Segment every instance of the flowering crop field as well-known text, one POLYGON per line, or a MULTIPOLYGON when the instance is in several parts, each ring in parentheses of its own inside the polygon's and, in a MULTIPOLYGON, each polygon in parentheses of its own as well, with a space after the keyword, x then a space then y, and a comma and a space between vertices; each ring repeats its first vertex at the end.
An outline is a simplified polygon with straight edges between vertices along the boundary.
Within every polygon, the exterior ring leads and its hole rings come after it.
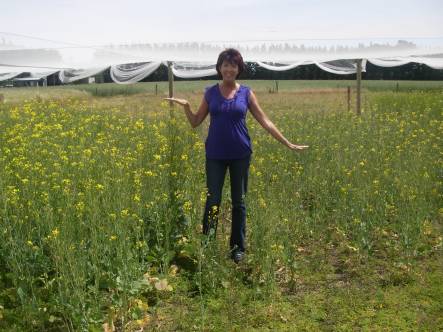
MULTIPOLYGON (((247 253, 245 261, 237 266, 227 258, 230 229, 230 184, 226 179, 216 240, 209 242, 201 236, 201 222, 205 200, 204 143, 208 120, 199 128, 191 129, 181 109, 162 102, 161 96, 145 93, 100 98, 64 88, 62 97, 57 92, 35 97, 35 89, 5 91, 5 103, 0 105, 0 329, 7 331, 84 331, 197 330, 201 331, 276 330, 398 331, 425 330, 434 331, 443 326, 442 254, 442 134, 443 89, 401 91, 365 90, 362 116, 348 112, 344 93, 331 91, 297 93, 288 88, 278 93, 269 93, 265 87, 256 93, 263 109, 291 142, 310 145, 309 149, 300 153, 291 152, 266 133, 249 114, 247 120, 254 151, 252 159, 247 196, 247 253)), ((203 94, 180 88, 175 94, 190 100, 195 110, 203 94)), ((203 90, 204 82, 196 88, 203 90)))

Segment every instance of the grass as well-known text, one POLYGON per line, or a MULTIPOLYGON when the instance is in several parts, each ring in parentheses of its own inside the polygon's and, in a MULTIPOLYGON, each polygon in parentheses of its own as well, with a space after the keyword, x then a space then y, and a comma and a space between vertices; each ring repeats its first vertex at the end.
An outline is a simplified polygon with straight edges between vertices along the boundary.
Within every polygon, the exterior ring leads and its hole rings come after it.
POLYGON ((169 299, 157 305, 152 324, 156 330, 181 330, 185 331, 200 330, 201 325, 205 326, 204 330, 222 331, 227 329, 231 331, 240 331, 246 329, 253 331, 275 330, 282 331, 353 331, 357 330, 368 331, 432 331, 442 326, 441 311, 442 290, 440 280, 442 276, 441 271, 425 269, 421 271, 415 271, 416 277, 400 285, 384 284, 375 282, 369 278, 344 281, 328 276, 311 288, 289 293, 277 293, 272 296, 265 296, 256 288, 245 285, 238 270, 236 283, 228 289, 222 289, 216 298, 212 297, 204 302, 206 320, 202 322, 199 301, 190 301, 186 292, 177 292, 169 299))
MULTIPOLYGON (((129 85, 121 85, 114 83, 99 84, 95 83, 91 84, 70 85, 41 88, 43 87, 21 88, 8 88, 2 89, 0 93, 4 94, 7 101, 12 102, 34 97, 63 99, 67 97, 72 97, 85 98, 89 96, 109 98, 115 96, 130 96, 142 94, 146 96, 163 95, 167 95, 169 90, 168 82, 142 82, 129 85)), ((366 80, 362 80, 362 88, 368 91, 393 91, 397 92, 418 91, 442 91, 443 87, 443 82, 439 81, 398 81, 366 80)), ((343 89, 342 94, 345 94, 345 90, 349 85, 353 90, 355 87, 355 80, 282 80, 278 81, 278 92, 283 92, 306 91, 322 89, 343 89)), ((181 93, 195 93, 199 94, 203 92, 205 87, 211 84, 215 84, 218 81, 202 80, 194 81, 178 81, 174 82, 175 90, 181 93)), ((244 81, 256 91, 261 92, 276 91, 275 81, 269 80, 244 81)))
MULTIPOLYGON (((247 260, 237 267, 227 257, 230 228, 229 180, 225 182, 220 222, 216 240, 202 248, 200 230, 205 193, 204 174, 204 142, 208 121, 193 131, 180 108, 171 111, 161 98, 151 93, 121 94, 103 98, 70 88, 41 89, 36 99, 32 89, 5 89, 5 103, 0 106, 0 200, 0 231, 4 239, 0 243, 0 330, 102 331, 104 323, 119 330, 198 331, 282 330, 369 331, 435 331, 442 327, 443 300, 441 254, 442 243, 441 176, 441 120, 443 101, 437 82, 428 89, 418 84, 413 92, 365 90, 361 117, 347 111, 346 95, 332 85, 305 86, 300 89, 281 84, 279 93, 268 93, 267 82, 251 82, 265 111, 290 141, 310 145, 310 149, 300 154, 292 153, 275 141, 248 115, 248 125, 254 148, 247 199, 247 260)), ((197 105, 206 82, 177 83, 177 94, 197 105)))

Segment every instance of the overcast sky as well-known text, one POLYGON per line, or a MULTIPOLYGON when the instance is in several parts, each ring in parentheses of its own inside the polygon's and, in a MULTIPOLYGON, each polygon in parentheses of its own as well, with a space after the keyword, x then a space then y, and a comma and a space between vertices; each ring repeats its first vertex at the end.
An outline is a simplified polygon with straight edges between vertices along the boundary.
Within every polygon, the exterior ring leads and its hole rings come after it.
POLYGON ((0 39, 15 40, 10 36, 1 33, 7 32, 86 45, 116 43, 148 42, 268 40, 303 39, 342 39, 428 37, 443 37, 443 0, 338 0, 334 1, 320 0, 226 0, 222 1, 172 0, 163 1, 135 0, 117 1, 101 0, 0 0, 0 39))

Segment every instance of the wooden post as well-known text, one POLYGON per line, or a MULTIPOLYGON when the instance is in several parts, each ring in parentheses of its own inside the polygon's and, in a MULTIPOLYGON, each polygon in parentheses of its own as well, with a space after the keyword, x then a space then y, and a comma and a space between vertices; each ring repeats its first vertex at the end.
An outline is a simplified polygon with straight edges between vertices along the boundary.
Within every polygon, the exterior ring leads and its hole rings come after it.
POLYGON ((351 88, 349 85, 347 88, 347 107, 349 113, 351 106, 351 88))
POLYGON ((158 85, 156 82, 155 87, 155 94, 157 97, 158 93, 158 85))
POLYGON ((361 113, 361 86, 362 68, 362 59, 357 59, 357 96, 356 111, 357 115, 360 115, 361 113))
POLYGON ((275 82, 275 88, 277 93, 278 93, 279 87, 278 81, 276 79, 275 82))
MULTIPOLYGON (((174 79, 172 69, 172 62, 170 61, 167 62, 168 66, 168 72, 169 90, 169 97, 172 98, 174 94, 174 79)), ((174 102, 170 101, 170 106, 173 107, 173 103, 174 102)))

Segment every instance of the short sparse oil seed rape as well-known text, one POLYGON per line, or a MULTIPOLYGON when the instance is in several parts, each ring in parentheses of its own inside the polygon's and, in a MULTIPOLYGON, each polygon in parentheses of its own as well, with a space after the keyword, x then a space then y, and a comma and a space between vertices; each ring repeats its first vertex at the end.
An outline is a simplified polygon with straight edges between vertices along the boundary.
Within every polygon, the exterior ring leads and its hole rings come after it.
MULTIPOLYGON (((6 312, 14 312, 33 328, 44 329, 51 323, 80 329, 112 317, 130 315, 134 322, 148 321, 148 305, 138 295, 174 288, 164 279, 159 287, 143 281, 143 276, 150 267, 159 268, 163 274, 168 274, 170 263, 178 255, 191 255, 190 250, 198 251, 195 239, 200 230, 202 208, 206 197, 204 185, 204 146, 202 134, 192 130, 181 115, 168 114, 167 107, 154 116, 132 115, 116 109, 95 108, 79 100, 32 101, 2 109, 0 113, 0 235, 0 280, 7 280, 17 297, 5 304, 5 294, 0 293, 0 323, 6 312)), ((426 254, 441 247, 443 241, 434 227, 442 197, 441 164, 442 101, 436 93, 401 94, 401 98, 388 93, 379 93, 371 97, 371 102, 361 117, 341 111, 315 112, 266 110, 291 141, 309 144, 311 148, 301 154, 293 154, 273 140, 256 123, 248 119, 254 149, 247 200, 250 261, 256 268, 256 284, 275 284, 279 275, 286 273, 284 281, 290 283, 298 267, 293 258, 305 252, 308 241, 336 246, 353 255, 383 254, 389 257, 414 257, 426 254)), ((222 282, 224 270, 220 268, 220 274, 208 271, 203 277, 202 286, 222 282)), ((229 198, 225 189, 224 202, 229 198)))

